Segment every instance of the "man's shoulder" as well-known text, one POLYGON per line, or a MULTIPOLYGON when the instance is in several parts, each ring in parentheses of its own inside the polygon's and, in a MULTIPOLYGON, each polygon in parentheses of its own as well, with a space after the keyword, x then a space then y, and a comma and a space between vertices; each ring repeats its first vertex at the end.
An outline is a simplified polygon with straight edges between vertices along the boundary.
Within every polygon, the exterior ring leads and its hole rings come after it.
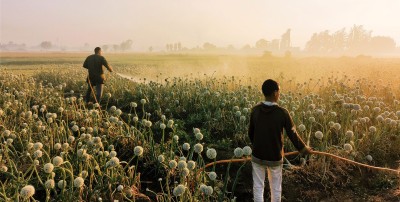
POLYGON ((260 102, 258 103, 251 108, 252 112, 253 111, 257 109, 260 109, 262 106, 263 104, 264 103, 260 102))

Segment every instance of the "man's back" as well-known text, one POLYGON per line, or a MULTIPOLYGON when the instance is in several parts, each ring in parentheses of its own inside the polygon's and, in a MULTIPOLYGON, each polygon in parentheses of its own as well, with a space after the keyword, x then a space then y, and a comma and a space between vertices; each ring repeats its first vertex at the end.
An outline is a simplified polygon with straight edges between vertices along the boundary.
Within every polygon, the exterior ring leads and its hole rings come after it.
POLYGON ((89 73, 89 78, 91 83, 92 82, 94 84, 100 83, 100 84, 104 83, 104 79, 105 79, 104 75, 104 71, 103 66, 110 70, 110 68, 107 61, 106 60, 103 56, 96 54, 94 54, 87 57, 83 65, 84 68, 88 69, 89 73))
POLYGON ((281 107, 276 105, 270 106, 260 103, 253 108, 251 114, 250 121, 249 136, 252 142, 253 146, 253 156, 258 158, 262 160, 273 161, 280 161, 283 156, 283 129, 285 129, 288 136, 291 140, 294 145, 298 150, 302 150, 305 146, 301 139, 296 132, 295 127, 291 118, 287 110, 281 107))

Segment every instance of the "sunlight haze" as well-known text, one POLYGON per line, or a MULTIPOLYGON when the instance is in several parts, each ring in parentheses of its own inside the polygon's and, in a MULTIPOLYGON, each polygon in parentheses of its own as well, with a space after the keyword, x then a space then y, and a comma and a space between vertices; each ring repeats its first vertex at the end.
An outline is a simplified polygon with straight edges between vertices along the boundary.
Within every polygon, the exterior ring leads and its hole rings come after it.
POLYGON ((229 45, 239 48, 247 44, 252 45, 258 40, 262 38, 269 40, 278 39, 287 29, 291 29, 291 45, 303 48, 313 33, 329 30, 332 32, 344 28, 348 29, 354 25, 362 25, 367 30, 373 30, 372 34, 376 36, 391 36, 398 44, 400 40, 400 26, 397 26, 395 20, 400 19, 400 0, 385 0, 381 1, 367 0, 344 0, 326 1, 314 0, 296 1, 292 0, 272 1, 252 0, 254 1, 227 0, 213 1, 209 0, 199 1, 170 0, 138 1, 124 0, 116 1, 94 0, 78 1, 42 0, 38 1, 24 0, 1 0, 1 28, 0 43, 7 43, 11 41, 17 43, 25 43, 29 45, 37 45, 46 40, 56 45, 70 47, 81 47, 86 43, 92 47, 104 44, 118 44, 125 40, 131 39, 133 43, 133 50, 146 50, 150 45, 159 50, 164 48, 165 44, 179 42, 186 47, 202 46, 206 41, 221 47, 225 47, 229 45))

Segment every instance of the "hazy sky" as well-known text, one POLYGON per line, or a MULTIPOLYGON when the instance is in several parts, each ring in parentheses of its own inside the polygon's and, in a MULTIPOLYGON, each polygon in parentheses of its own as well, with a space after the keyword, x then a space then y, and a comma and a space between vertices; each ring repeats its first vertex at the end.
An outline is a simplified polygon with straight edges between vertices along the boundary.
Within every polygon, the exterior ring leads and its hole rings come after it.
POLYGON ((362 25, 368 30, 373 30, 373 35, 392 36, 400 45, 400 0, 268 0, 117 0, 113 1, 109 0, 1 0, 1 25, 0 42, 5 43, 9 41, 31 45, 35 45, 45 40, 49 40, 56 44, 67 46, 81 46, 85 43, 95 46, 106 44, 117 44, 127 39, 132 39, 136 49, 146 49, 150 46, 164 48, 166 43, 181 42, 183 46, 191 47, 208 42, 221 46, 231 44, 239 48, 246 44, 253 45, 258 39, 263 38, 269 40, 280 37, 288 28, 292 28, 292 45, 303 47, 313 33, 325 30, 335 31, 344 27, 348 29, 355 24, 362 25))

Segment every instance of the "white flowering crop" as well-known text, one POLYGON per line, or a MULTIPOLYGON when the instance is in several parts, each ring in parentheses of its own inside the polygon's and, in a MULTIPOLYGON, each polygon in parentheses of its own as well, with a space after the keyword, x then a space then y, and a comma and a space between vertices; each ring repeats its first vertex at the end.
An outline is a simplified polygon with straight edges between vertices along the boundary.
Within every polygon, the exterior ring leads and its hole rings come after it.
POLYGON ((194 151, 199 154, 203 151, 203 145, 202 145, 199 143, 198 143, 194 145, 194 151))
POLYGON ((247 146, 246 146, 244 147, 243 148, 243 154, 246 156, 250 156, 252 154, 252 150, 251 147, 247 146))
POLYGON ((67 185, 67 182, 63 180, 60 180, 57 184, 58 188, 63 189, 65 189, 67 185))
POLYGON ((136 146, 134 149, 134 154, 137 156, 142 156, 143 154, 143 147, 139 146, 136 146))
POLYGON ((323 137, 323 133, 321 131, 317 131, 316 133, 315 131, 315 137, 320 140, 322 140, 323 137))
POLYGON ((31 197, 35 194, 35 188, 31 185, 27 185, 23 187, 20 192, 20 196, 25 199, 27 199, 31 197))
POLYGON ((74 187, 80 188, 81 187, 84 185, 84 179, 81 177, 76 177, 74 180, 74 187))
POLYGON ((190 150, 190 144, 189 143, 185 143, 182 145, 182 149, 188 151, 190 150))
POLYGON ((179 185, 173 189, 173 195, 176 196, 181 196, 185 191, 186 187, 183 185, 181 184, 179 185))
POLYGON ((53 158, 53 165, 56 166, 60 166, 63 162, 63 161, 62 157, 58 156, 57 156, 53 158))
POLYGON ((177 162, 174 160, 170 160, 168 165, 170 165, 168 166, 172 169, 175 169, 177 166, 177 162))
POLYGON ((209 159, 215 159, 217 155, 217 153, 215 149, 211 148, 209 150, 208 148, 206 154, 209 159))
POLYGON ((235 147, 234 153, 235 157, 240 158, 243 156, 243 149, 239 147, 237 147, 236 149, 235 147))
POLYGON ((51 174, 54 168, 54 165, 51 163, 46 163, 43 168, 44 172, 49 174, 50 172, 51 174))
POLYGON ((55 181, 52 179, 50 179, 46 181, 45 184, 46 189, 53 189, 55 186, 55 181))
POLYGON ((164 162, 165 158, 164 155, 159 155, 158 158, 157 158, 159 163, 160 163, 164 162))
POLYGON ((217 176, 218 175, 214 172, 209 172, 208 175, 211 181, 212 181, 216 180, 217 176))
POLYGON ((203 138, 203 134, 199 132, 195 134, 196 139, 198 140, 202 140, 203 138))
POLYGON ((187 167, 187 165, 186 161, 182 160, 179 161, 177 166, 179 170, 181 170, 187 167))
POLYGON ((344 149, 348 152, 352 151, 353 149, 352 145, 347 143, 345 144, 344 145, 344 149))
POLYGON ((187 167, 190 171, 191 170, 195 169, 196 165, 196 162, 192 160, 189 160, 187 163, 187 167))

